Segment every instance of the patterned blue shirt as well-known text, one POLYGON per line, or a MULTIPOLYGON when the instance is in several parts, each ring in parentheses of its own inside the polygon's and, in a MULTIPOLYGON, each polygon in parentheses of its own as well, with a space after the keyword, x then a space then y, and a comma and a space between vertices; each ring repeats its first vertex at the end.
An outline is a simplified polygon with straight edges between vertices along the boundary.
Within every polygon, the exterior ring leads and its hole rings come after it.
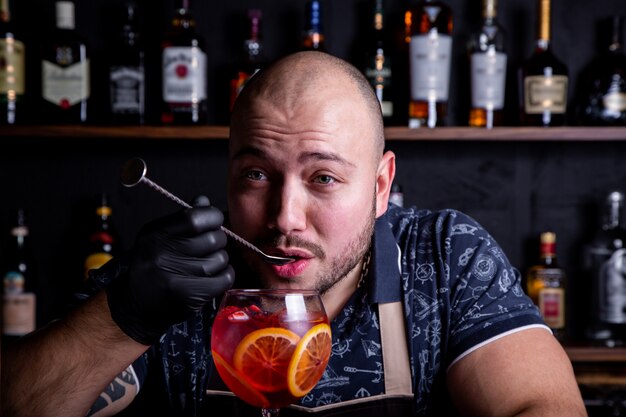
MULTIPOLYGON (((300 406, 313 407, 384 393, 384 374, 377 304, 398 301, 403 301, 416 414, 422 416, 440 413, 448 406, 445 378, 447 368, 470 351, 506 332, 531 326, 545 326, 538 310, 522 290, 520 272, 510 264, 499 245, 475 220, 456 210, 443 210, 434 212, 390 205, 388 212, 377 220, 372 247, 372 261, 366 283, 356 291, 332 323, 333 344, 331 357, 325 374, 315 388, 301 400, 300 406)), ((160 341, 134 363, 141 385, 140 393, 130 408, 130 414, 151 409, 159 415, 196 416, 207 389, 225 389, 213 365, 210 346, 211 323, 220 301, 216 299, 209 303, 203 311, 188 321, 172 327, 160 341)))

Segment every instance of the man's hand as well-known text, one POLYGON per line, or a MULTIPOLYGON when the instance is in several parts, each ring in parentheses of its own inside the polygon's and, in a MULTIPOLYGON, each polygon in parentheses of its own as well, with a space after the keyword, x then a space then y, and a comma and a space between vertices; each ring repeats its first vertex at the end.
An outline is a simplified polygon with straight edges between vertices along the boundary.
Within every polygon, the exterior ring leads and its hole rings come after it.
POLYGON ((225 250, 226 236, 220 228, 224 217, 219 209, 208 205, 208 199, 204 198, 195 206, 147 224, 140 233, 135 246, 130 255, 128 271, 113 282, 107 289, 108 302, 113 320, 128 335, 136 341, 145 345, 154 344, 169 326, 186 320, 193 312, 201 310, 206 302, 230 288, 234 280, 234 271, 228 263, 228 256, 225 250))

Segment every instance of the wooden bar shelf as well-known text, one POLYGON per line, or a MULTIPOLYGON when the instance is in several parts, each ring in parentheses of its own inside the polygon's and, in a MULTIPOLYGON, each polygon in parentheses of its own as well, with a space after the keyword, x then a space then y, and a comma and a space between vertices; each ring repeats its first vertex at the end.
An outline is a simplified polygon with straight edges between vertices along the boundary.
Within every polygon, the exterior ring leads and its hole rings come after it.
MULTIPOLYGON (((546 128, 524 127, 500 127, 489 129, 462 127, 442 127, 433 129, 421 128, 415 129, 399 126, 385 127, 386 140, 397 141, 495 141, 531 142, 560 141, 626 141, 626 127, 562 127, 546 128)), ((191 126, 180 127, 172 126, 105 126, 87 125, 83 126, 53 125, 35 126, 0 126, 0 137, 63 138, 68 139, 79 138, 122 139, 173 140, 177 139, 192 140, 222 140, 228 137, 229 127, 221 125, 191 126)))

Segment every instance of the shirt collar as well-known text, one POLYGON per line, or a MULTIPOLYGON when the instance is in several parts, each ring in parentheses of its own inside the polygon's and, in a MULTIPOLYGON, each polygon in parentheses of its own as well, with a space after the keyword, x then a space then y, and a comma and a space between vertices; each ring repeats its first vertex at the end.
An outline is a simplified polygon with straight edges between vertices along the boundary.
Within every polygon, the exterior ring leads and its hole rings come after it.
POLYGON ((368 275, 366 278, 368 287, 369 299, 370 303, 385 303, 401 301, 402 291, 402 286, 400 270, 400 249, 397 244, 391 229, 387 212, 376 220, 372 246, 371 262, 368 275))

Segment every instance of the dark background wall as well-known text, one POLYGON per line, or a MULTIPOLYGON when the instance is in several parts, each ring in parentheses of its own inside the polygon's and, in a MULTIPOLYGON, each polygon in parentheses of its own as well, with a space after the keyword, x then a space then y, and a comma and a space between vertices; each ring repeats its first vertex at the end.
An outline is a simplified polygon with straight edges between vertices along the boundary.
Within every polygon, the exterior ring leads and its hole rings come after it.
MULTIPOLYGON (((569 312, 578 324, 586 315, 589 279, 580 270, 582 248, 598 225, 595 203, 612 189, 626 190, 626 141, 596 142, 591 138, 584 142, 390 141, 387 147, 398 154, 398 182, 404 187, 406 203, 434 209, 448 207, 461 209, 481 222, 496 237, 515 266, 524 271, 537 257, 536 239, 539 233, 550 228, 558 233, 558 256, 570 275, 571 300, 569 312)), ((103 190, 110 194, 114 212, 114 224, 120 233, 122 246, 129 247, 142 223, 178 208, 145 186, 128 190, 119 185, 118 170, 127 158, 139 156, 148 162, 148 176, 188 201, 196 194, 206 193, 218 207, 225 208, 226 141, 168 140, 77 138, 15 138, 5 129, 0 138, 0 230, 8 231, 14 207, 27 208, 36 259, 40 325, 63 312, 68 295, 80 279, 81 263, 79 257, 93 196, 103 190)), ((228 124, 228 79, 246 35, 245 12, 248 7, 260 7, 264 13, 263 31, 268 59, 275 59, 298 48, 304 17, 304 0, 239 0, 227 2, 195 0, 192 7, 199 31, 207 43, 208 59, 209 124, 228 124)), ((570 68, 570 108, 574 108, 577 76, 599 50, 598 22, 613 14, 626 14, 626 2, 614 0, 553 0, 553 44, 557 54, 570 68)), ((92 49, 92 124, 106 124, 106 62, 116 30, 120 0, 76 0, 77 31, 86 37, 92 49)), ((517 124, 517 69, 534 49, 536 2, 529 0, 499 1, 499 19, 508 32, 509 66, 506 113, 509 125, 517 124)), ((36 102, 40 85, 38 49, 54 22, 54 3, 49 0, 13 0, 13 17, 27 49, 27 100, 33 125, 39 120, 36 102)), ((471 33, 480 23, 481 0, 447 0, 455 14, 453 69, 451 82, 450 125, 466 125, 468 105, 468 71, 465 46, 471 33)), ((357 63, 364 37, 364 19, 370 3, 362 0, 327 0, 322 5, 329 52, 357 63)), ((173 14, 173 1, 143 0, 142 22, 147 45, 148 119, 152 125, 157 119, 160 78, 158 44, 173 14)), ((402 0, 387 0, 388 23, 397 35, 402 25, 402 15, 408 3, 402 0)), ((393 69, 401 77, 395 87, 400 101, 407 88, 401 65, 393 69)), ((396 44, 395 62, 402 62, 401 44, 396 44)))

